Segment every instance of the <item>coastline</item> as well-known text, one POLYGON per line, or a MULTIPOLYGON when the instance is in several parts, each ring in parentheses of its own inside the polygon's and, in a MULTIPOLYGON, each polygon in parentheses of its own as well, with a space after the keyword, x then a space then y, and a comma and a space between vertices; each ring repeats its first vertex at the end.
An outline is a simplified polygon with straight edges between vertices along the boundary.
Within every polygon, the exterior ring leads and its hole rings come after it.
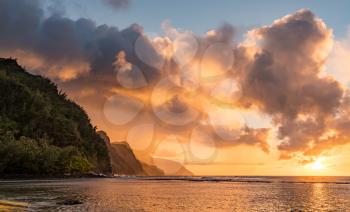
POLYGON ((113 176, 112 175, 98 174, 81 174, 77 175, 4 175, 0 176, 0 181, 3 180, 27 180, 37 180, 54 179, 58 179, 56 180, 63 179, 70 179, 89 178, 97 178, 95 179, 102 178, 113 178, 113 176))
POLYGON ((25 181, 41 181, 50 180, 57 181, 61 180, 80 179, 82 180, 87 179, 107 179, 126 180, 149 181, 177 181, 200 182, 209 182, 240 183, 281 183, 286 184, 290 183, 297 184, 310 183, 333 184, 350 184, 350 176, 146 176, 124 175, 114 176, 110 175, 98 174, 88 174, 84 175, 63 175, 41 176, 18 175, 0 176, 0 183, 8 182, 25 181))

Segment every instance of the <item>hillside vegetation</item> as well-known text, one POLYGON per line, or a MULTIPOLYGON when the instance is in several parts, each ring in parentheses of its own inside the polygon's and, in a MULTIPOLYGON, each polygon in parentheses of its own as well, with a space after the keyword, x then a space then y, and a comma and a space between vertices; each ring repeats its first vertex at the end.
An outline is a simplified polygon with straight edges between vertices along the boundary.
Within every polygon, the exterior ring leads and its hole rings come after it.
POLYGON ((86 113, 79 105, 68 99, 66 95, 58 90, 55 84, 49 80, 40 76, 35 76, 28 73, 18 65, 16 61, 11 59, 0 59, 0 176, 7 175, 36 175, 81 174, 93 171, 101 173, 109 173, 112 171, 107 147, 103 139, 96 133, 96 129, 92 126, 86 113))

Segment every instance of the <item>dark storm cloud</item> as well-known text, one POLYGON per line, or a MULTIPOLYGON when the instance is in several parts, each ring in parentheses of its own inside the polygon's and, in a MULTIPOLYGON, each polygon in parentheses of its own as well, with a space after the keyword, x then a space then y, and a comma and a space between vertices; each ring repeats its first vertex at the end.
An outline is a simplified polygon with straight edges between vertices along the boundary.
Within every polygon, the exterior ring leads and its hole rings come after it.
MULTIPOLYGON (((104 25, 97 25, 93 20, 82 18, 77 20, 73 20, 56 13, 45 19, 44 12, 40 6, 40 1, 36 0, 0 0, 0 54, 7 57, 14 56, 18 58, 22 64, 33 69, 39 73, 63 80, 68 80, 76 78, 80 75, 90 72, 99 73, 111 73, 114 71, 113 64, 119 51, 123 50, 126 54, 128 60, 138 64, 139 62, 134 55, 133 45, 135 41, 142 33, 142 28, 136 24, 122 30, 115 27, 104 25)), ((149 72, 146 77, 152 75, 153 69, 140 64, 144 69, 149 72)))
POLYGON ((41 20, 43 16, 43 10, 38 7, 40 1, 36 0, 27 0, 23 1, 17 0, 10 1, 6 0, 0 0, 0 43, 1 49, 10 48, 22 46, 25 48, 30 48, 35 45, 35 42, 38 35, 38 30, 41 20))

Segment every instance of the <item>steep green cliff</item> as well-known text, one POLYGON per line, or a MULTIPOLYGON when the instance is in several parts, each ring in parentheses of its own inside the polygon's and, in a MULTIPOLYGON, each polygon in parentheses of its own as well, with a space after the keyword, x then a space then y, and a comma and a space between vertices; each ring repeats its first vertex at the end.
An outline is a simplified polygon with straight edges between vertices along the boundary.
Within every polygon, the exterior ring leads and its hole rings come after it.
POLYGON ((35 76, 28 73, 18 65, 16 61, 11 59, 0 59, 0 177, 6 175, 50 175, 73 174, 83 174, 92 171, 100 173, 111 173, 111 166, 107 147, 103 139, 96 133, 96 129, 92 126, 88 117, 84 110, 78 105, 67 98, 65 94, 59 91, 54 83, 47 79, 40 76, 35 76))

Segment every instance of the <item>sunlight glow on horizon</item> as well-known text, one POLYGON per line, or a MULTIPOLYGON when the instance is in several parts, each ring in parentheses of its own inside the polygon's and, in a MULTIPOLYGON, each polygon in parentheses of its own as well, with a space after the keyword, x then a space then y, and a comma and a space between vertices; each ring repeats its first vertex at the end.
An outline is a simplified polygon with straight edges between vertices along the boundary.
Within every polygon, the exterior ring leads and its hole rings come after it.
POLYGON ((317 159, 316 161, 311 164, 311 169, 316 170, 320 170, 325 168, 325 165, 323 164, 321 159, 317 159))

